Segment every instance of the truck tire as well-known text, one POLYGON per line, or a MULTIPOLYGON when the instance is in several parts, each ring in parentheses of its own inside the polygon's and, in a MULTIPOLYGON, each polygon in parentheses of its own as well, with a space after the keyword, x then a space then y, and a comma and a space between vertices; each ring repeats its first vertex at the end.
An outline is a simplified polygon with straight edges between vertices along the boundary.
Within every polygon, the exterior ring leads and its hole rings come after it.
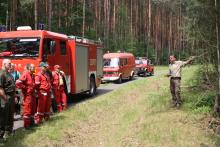
POLYGON ((154 75, 154 71, 153 69, 150 73, 150 76, 153 76, 154 75))
POLYGON ((117 84, 121 84, 122 82, 122 77, 121 75, 117 81, 117 84))
POLYGON ((91 77, 90 80, 90 87, 89 94, 91 97, 95 95, 96 93, 96 85, 94 77, 91 77))
POLYGON ((148 71, 146 70, 143 75, 143 77, 147 77, 148 73, 148 71))
POLYGON ((129 80, 133 80, 134 76, 134 73, 132 73, 132 74, 129 78, 129 80))

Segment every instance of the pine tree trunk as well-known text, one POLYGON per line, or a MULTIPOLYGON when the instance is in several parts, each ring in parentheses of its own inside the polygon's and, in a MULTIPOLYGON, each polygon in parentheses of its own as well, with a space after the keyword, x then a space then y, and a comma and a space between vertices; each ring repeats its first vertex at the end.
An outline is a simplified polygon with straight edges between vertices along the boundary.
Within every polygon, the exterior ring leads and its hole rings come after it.
POLYGON ((168 57, 171 53, 172 45, 172 12, 170 12, 169 25, 169 46, 168 57))
POLYGON ((35 26, 35 30, 37 30, 38 26, 38 0, 33 1, 35 2, 34 5, 34 14, 35 26))
POLYGON ((215 115, 220 116, 220 54, 219 41, 219 37, 218 22, 218 15, 217 4, 217 0, 215 0, 216 17, 216 47, 217 51, 218 65, 218 95, 216 96, 214 110, 215 115))
POLYGON ((18 6, 18 0, 12 0, 11 7, 11 13, 10 11, 11 15, 11 24, 12 30, 15 30, 16 29, 17 21, 16 22, 17 18, 18 6))
POLYGON ((85 0, 83 0, 83 22, 82 33, 82 37, 86 36, 85 35, 85 0))
POLYGON ((151 40, 151 0, 149 0, 149 6, 148 11, 149 9, 148 16, 148 42, 152 41, 151 40))
POLYGON ((48 17, 48 30, 51 31, 51 27, 52 15, 52 0, 49 0, 49 4, 48 17))

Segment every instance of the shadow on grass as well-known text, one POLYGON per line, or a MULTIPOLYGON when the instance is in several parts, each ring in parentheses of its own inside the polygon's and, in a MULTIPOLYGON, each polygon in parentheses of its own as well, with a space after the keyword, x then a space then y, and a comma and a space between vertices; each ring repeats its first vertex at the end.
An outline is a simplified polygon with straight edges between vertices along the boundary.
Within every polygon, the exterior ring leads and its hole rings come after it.
POLYGON ((59 121, 65 118, 62 114, 62 116, 58 115, 55 115, 51 117, 49 121, 45 122, 42 124, 38 126, 30 128, 31 129, 27 129, 21 128, 17 129, 13 136, 9 137, 9 138, 5 143, 4 141, 4 146, 7 147, 26 147, 27 145, 26 141, 25 143, 24 140, 25 138, 34 133, 39 129, 45 125, 52 125, 58 121, 59 121))

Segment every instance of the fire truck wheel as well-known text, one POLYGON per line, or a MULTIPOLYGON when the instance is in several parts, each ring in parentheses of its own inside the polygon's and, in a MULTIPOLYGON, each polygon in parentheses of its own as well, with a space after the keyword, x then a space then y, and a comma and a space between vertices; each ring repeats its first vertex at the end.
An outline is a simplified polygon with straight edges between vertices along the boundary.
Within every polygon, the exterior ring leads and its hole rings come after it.
POLYGON ((150 76, 153 76, 154 75, 154 71, 153 70, 150 72, 150 76))
POLYGON ((145 77, 147 77, 148 73, 146 70, 143 75, 145 77))
POLYGON ((122 82, 122 77, 121 75, 117 81, 118 84, 121 84, 122 82))
POLYGON ((132 73, 132 74, 129 78, 129 80, 133 80, 134 76, 134 73, 132 73))
POLYGON ((90 80, 90 87, 89 94, 90 96, 94 96, 96 92, 96 85, 94 77, 91 77, 90 80))

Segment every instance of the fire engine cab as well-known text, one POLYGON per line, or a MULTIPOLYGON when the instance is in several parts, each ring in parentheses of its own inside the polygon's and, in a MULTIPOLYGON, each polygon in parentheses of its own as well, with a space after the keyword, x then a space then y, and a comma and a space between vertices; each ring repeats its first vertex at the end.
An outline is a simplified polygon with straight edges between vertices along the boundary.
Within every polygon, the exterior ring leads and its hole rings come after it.
POLYGON ((73 36, 69 37, 65 35, 53 32, 42 30, 33 30, 29 27, 21 27, 16 30, 18 31, 4 32, 0 32, 0 65, 3 59, 7 58, 12 60, 12 61, 16 66, 17 70, 22 73, 26 64, 31 63, 35 65, 37 71, 39 70, 38 66, 40 62, 44 61, 49 63, 51 70, 53 70, 53 66, 57 64, 61 66, 63 71, 65 72, 65 80, 68 93, 75 94, 85 92, 89 92, 90 95, 95 95, 96 89, 100 85, 103 71, 102 72, 103 52, 102 47, 100 43, 83 38, 73 36))

